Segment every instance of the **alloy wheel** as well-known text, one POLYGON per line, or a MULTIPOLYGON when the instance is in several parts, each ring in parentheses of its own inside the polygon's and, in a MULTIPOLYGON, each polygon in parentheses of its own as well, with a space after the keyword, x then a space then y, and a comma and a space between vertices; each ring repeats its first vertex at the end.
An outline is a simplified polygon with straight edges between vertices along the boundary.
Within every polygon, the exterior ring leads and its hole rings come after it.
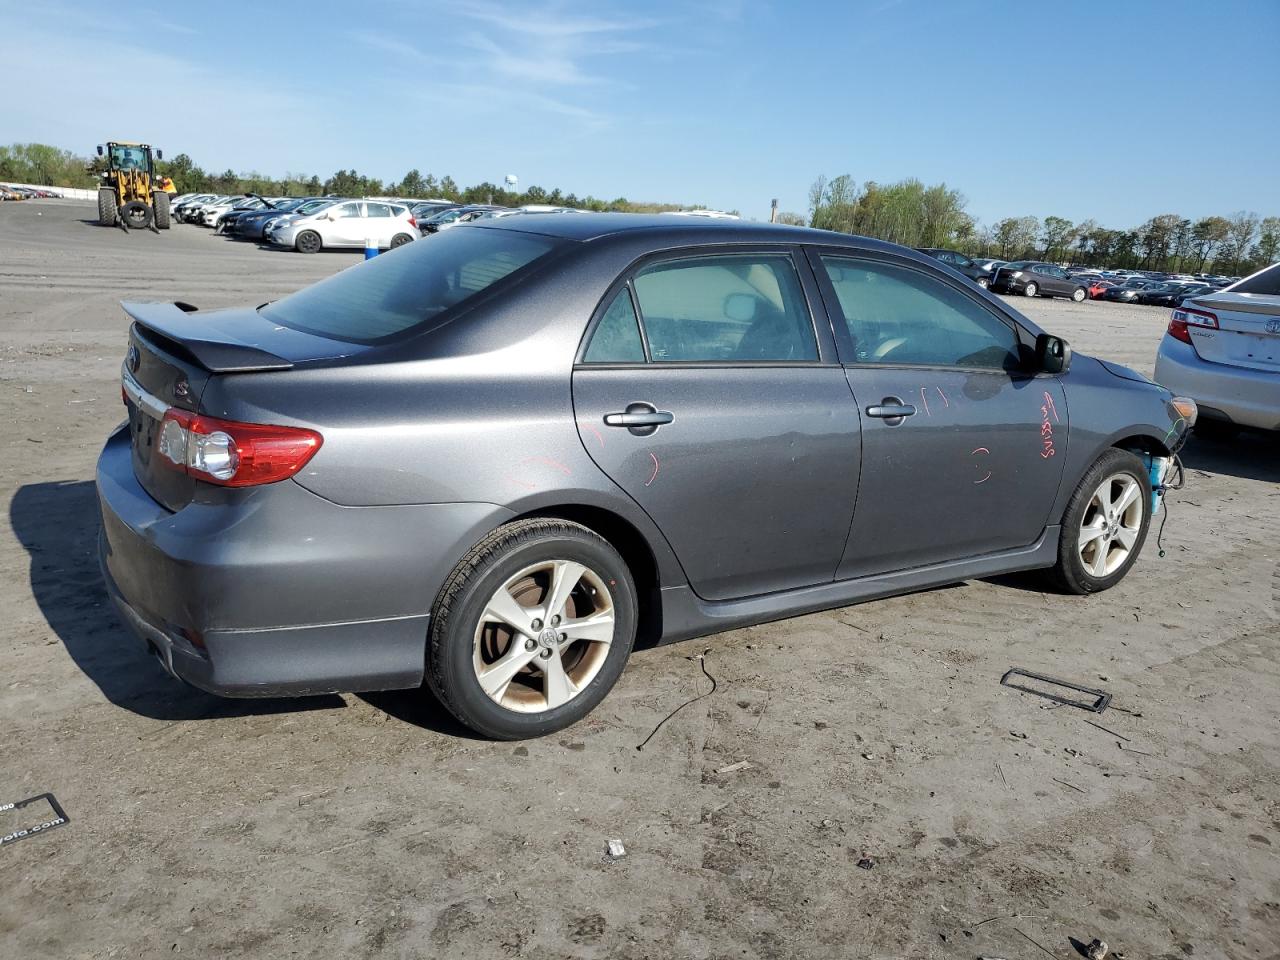
POLYGON ((1082 517, 1078 540, 1079 555, 1085 571, 1094 578, 1104 578, 1114 573, 1127 561, 1141 532, 1144 519, 1141 486, 1136 478, 1127 473, 1116 473, 1104 480, 1094 492, 1082 517))
POLYGON ((472 662, 476 678, 485 694, 498 705, 515 712, 537 713, 563 706, 584 690, 604 666, 616 630, 613 598, 603 579, 586 565, 570 560, 547 560, 525 567, 503 583, 485 605, 474 635, 472 662))

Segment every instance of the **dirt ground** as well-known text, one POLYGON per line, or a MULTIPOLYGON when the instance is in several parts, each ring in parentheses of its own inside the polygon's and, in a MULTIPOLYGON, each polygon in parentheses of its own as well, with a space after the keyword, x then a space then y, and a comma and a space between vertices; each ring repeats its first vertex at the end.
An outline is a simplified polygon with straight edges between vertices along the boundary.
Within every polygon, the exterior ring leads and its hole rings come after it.
MULTIPOLYGON (((71 822, 0 849, 0 956, 22 958, 343 956, 408 958, 1077 957, 1074 943, 1101 937, 1126 958, 1280 958, 1280 498, 1280 443, 1255 437, 1187 448, 1188 487, 1173 496, 1161 560, 1152 538, 1134 572, 1113 592, 1084 599, 1042 593, 1032 578, 980 581, 636 653, 618 687, 592 718, 556 737, 515 746, 474 740, 417 692, 275 701, 222 701, 170 681, 117 622, 98 583, 92 466, 104 436, 122 417, 117 376, 127 330, 119 299, 187 300, 204 307, 264 302, 355 262, 356 255, 271 253, 183 225, 162 236, 95 227, 91 208, 59 201, 0 204, 0 491, 10 522, 0 538, 0 604, 7 624, 0 681, 0 805, 52 790, 71 822), (1013 665, 1104 687, 1115 699, 1102 716, 1052 704, 998 685, 1013 665), (711 688, 695 656, 703 654, 716 691, 678 713, 640 751, 636 748, 677 705, 711 688), (606 863, 608 839, 622 840, 628 855, 606 863)), ((1019 301, 1017 306, 1080 349, 1150 371, 1168 311, 1111 304, 1019 301)), ((25 823, 0 811, 0 836, 25 823)))

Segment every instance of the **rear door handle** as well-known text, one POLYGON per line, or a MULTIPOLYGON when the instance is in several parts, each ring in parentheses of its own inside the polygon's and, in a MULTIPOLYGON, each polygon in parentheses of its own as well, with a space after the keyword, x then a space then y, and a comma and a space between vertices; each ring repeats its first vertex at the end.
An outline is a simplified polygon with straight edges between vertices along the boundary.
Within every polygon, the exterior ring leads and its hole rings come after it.
POLYGON ((877 405, 873 405, 866 408, 866 414, 871 417, 885 420, 887 426, 896 426, 902 423, 905 418, 915 415, 916 409, 913 405, 907 404, 897 397, 886 397, 877 405))
POLYGON ((659 426, 670 424, 675 419, 672 413, 658 410, 650 404, 638 402, 629 404, 624 412, 609 413, 604 415, 604 424, 613 427, 626 427, 633 435, 644 436, 653 434, 659 426))

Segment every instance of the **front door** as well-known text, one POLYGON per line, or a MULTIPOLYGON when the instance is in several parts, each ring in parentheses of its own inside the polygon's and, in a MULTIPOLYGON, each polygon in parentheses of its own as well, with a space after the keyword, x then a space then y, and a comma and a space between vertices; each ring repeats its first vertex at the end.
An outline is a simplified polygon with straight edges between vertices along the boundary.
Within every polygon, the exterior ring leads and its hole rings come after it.
POLYGON ((573 374, 573 399, 581 440, 595 463, 646 511, 669 541, 697 595, 714 600, 736 598, 831 581, 842 556, 857 490, 859 462, 859 418, 843 371, 837 363, 829 331, 818 340, 809 303, 819 297, 789 249, 773 248, 761 251, 674 257, 645 264, 608 294, 573 374))
POLYGON ((364 203, 353 201, 338 206, 333 212, 334 217, 329 228, 326 232, 325 241, 328 245, 349 247, 354 246, 363 247, 368 224, 363 214, 364 203))
POLYGON ((1067 428, 1065 399, 1057 379, 1023 371, 1016 325, 938 272, 902 261, 823 253, 812 258, 833 313, 849 382, 863 419, 863 459, 857 508, 838 578, 854 578, 961 559, 1033 544, 1044 531, 1060 483, 1067 428))

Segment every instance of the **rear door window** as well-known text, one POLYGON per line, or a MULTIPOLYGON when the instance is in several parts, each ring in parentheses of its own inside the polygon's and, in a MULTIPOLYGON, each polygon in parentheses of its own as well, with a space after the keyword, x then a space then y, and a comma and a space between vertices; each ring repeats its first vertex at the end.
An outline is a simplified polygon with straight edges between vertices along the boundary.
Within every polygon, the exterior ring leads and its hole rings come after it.
POLYGON ((646 358, 637 318, 629 287, 625 285, 614 297, 594 331, 583 360, 588 363, 644 363, 646 358))
POLYGON ((794 263, 787 253, 696 257, 658 263, 640 270, 634 278, 634 287, 652 362, 792 362, 817 361, 818 355, 812 320, 794 263))
POLYGON ((386 204, 380 203, 366 203, 366 216, 370 217, 387 218, 392 216, 392 208, 386 204))

